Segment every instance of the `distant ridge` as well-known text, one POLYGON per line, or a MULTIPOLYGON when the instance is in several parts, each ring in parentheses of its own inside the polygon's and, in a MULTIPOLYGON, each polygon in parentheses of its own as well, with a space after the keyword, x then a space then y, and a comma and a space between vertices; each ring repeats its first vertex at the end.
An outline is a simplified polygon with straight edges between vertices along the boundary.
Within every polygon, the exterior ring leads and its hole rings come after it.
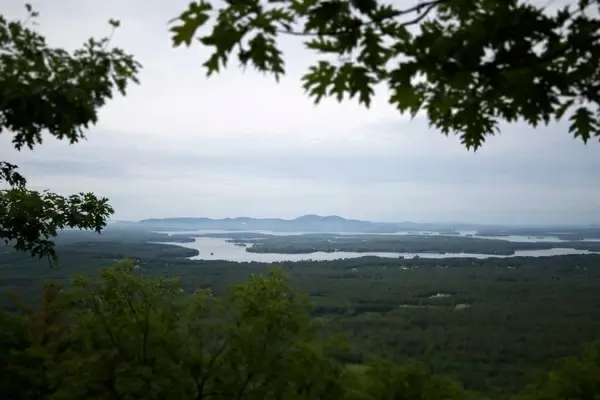
POLYGON ((203 217, 158 218, 146 219, 133 224, 140 227, 156 230, 225 230, 229 231, 240 230, 245 230, 285 232, 321 232, 376 233, 392 233, 404 231, 452 231, 458 229, 475 229, 475 225, 467 224, 444 224, 404 222, 398 223, 376 222, 345 218, 337 215, 322 216, 314 214, 307 214, 292 219, 272 218, 260 218, 240 217, 216 219, 203 217))

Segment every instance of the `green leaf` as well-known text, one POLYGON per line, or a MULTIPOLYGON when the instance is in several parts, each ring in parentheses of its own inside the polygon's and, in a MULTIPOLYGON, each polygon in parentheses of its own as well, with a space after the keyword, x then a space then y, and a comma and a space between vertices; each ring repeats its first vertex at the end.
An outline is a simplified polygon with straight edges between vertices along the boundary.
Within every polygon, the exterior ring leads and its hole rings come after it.
POLYGON ((351 94, 357 93, 359 97, 359 103, 364 104, 368 109, 370 106, 372 97, 374 93, 373 85, 375 81, 373 77, 370 74, 367 68, 361 67, 355 67, 350 70, 349 85, 351 94))
POLYGON ((376 10, 378 4, 376 0, 352 0, 352 5, 360 12, 364 14, 370 14, 376 10))
MULTIPOLYGON (((348 91, 353 67, 352 63, 344 63, 337 71, 332 80, 332 83, 328 93, 328 95, 335 95, 338 102, 341 102, 348 91)), ((356 94, 351 92, 349 96, 353 96, 356 94)))
POLYGON ((331 85, 337 69, 330 63, 326 61, 320 61, 316 66, 312 66, 307 74, 303 75, 303 87, 310 97, 314 98, 315 105, 319 103, 323 97, 327 95, 329 86, 331 85))
POLYGON ((198 2, 192 2, 188 5, 188 9, 181 14, 180 16, 170 21, 172 23, 178 23, 170 28, 172 35, 173 46, 177 47, 183 44, 189 47, 190 46, 197 31, 201 27, 210 19, 208 12, 212 10, 212 5, 205 1, 200 1, 198 2))
POLYGON ((218 54, 213 54, 209 59, 205 61, 206 62, 202 65, 206 68, 207 72, 207 76, 211 76, 213 73, 218 72, 220 67, 219 64, 219 58, 218 54))
POLYGON ((597 135, 599 126, 598 121, 589 108, 585 107, 579 107, 569 119, 571 123, 569 127, 569 133, 573 134, 575 138, 580 137, 585 144, 593 135, 597 135))

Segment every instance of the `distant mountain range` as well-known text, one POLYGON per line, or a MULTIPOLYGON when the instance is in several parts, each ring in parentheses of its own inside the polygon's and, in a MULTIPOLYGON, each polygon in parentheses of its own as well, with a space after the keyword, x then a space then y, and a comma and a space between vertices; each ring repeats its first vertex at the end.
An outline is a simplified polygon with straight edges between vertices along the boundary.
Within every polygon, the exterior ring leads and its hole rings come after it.
POLYGON ((254 231, 262 230, 280 232, 316 232, 331 233, 336 232, 369 233, 390 233, 406 231, 422 231, 451 232, 457 229, 466 230, 481 229, 482 226, 477 226, 470 224, 445 224, 405 222, 395 223, 374 222, 352 219, 347 219, 336 215, 322 216, 310 214, 291 219, 271 218, 255 218, 243 217, 218 219, 206 218, 179 218, 147 219, 137 222, 115 222, 112 226, 117 225, 167 231, 199 230, 254 231))

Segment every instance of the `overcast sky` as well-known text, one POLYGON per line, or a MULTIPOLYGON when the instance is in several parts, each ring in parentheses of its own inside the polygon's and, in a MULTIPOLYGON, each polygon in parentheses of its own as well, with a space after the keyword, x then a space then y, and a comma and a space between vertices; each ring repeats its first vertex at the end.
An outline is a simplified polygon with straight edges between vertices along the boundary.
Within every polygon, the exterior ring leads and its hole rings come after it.
MULTIPOLYGON (((282 43, 289 71, 280 84, 251 71, 241 72, 235 65, 223 74, 207 79, 201 65, 207 54, 199 45, 189 49, 171 49, 167 21, 184 9, 186 1, 151 2, 147 1, 43 0, 32 3, 41 13, 40 28, 52 44, 73 48, 91 35, 98 36, 108 33, 107 19, 120 18, 122 25, 112 42, 135 54, 144 66, 139 87, 132 88, 127 98, 114 100, 101 111, 99 124, 88 132, 88 141, 72 146, 49 139, 33 151, 12 151, 8 134, 1 135, 0 160, 18 163, 35 188, 49 188, 62 194, 89 190, 110 198, 116 212, 114 219, 136 220, 151 217, 199 216, 295 217, 306 213, 328 214, 382 221, 455 221, 493 223, 600 223, 600 148, 596 142, 585 145, 569 136, 566 127, 555 125, 535 131, 523 125, 504 126, 502 135, 489 139, 478 153, 467 152, 455 137, 446 137, 428 128, 426 119, 407 120, 388 105, 386 93, 380 90, 372 108, 368 111, 352 103, 327 102, 315 107, 302 91, 299 78, 314 59, 302 49, 301 41, 291 38, 282 43)), ((2 11, 10 16, 24 16, 21 0, 3 0, 2 11)))

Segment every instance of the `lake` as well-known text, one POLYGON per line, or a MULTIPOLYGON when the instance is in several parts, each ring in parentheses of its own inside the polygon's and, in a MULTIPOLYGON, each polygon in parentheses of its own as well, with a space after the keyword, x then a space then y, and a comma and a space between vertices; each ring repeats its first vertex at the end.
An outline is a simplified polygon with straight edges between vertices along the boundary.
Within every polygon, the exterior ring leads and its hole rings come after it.
MULTIPOLYGON (((493 256, 488 254, 454 253, 439 254, 435 253, 417 253, 357 252, 337 252, 333 253, 321 252, 306 254, 292 254, 254 253, 246 252, 246 248, 233 245, 222 238, 197 237, 193 243, 177 243, 179 246, 196 249, 201 253, 189 259, 202 260, 223 260, 239 262, 263 262, 302 261, 307 260, 320 261, 373 256, 388 258, 394 258, 403 257, 408 259, 417 256, 421 258, 463 258, 468 257, 481 259, 494 257, 499 258, 526 256, 533 257, 578 254, 595 254, 589 251, 564 248, 557 248, 541 250, 532 250, 518 251, 512 256, 493 256)), ((478 236, 477 238, 497 239, 518 242, 560 242, 563 240, 553 237, 535 237, 517 236, 487 237, 478 236)), ((159 233, 183 235, 188 234, 231 233, 231 231, 214 231, 161 232, 159 233)), ((290 232, 250 231, 254 233, 260 233, 284 236, 324 232, 290 232)), ((415 232, 400 232, 390 235, 402 235, 415 234, 415 232)), ((472 235, 474 232, 460 232, 461 236, 472 235)), ((332 232, 331 234, 342 234, 349 235, 357 233, 332 232)), ((434 232, 427 232, 428 235, 439 234, 434 232)))

